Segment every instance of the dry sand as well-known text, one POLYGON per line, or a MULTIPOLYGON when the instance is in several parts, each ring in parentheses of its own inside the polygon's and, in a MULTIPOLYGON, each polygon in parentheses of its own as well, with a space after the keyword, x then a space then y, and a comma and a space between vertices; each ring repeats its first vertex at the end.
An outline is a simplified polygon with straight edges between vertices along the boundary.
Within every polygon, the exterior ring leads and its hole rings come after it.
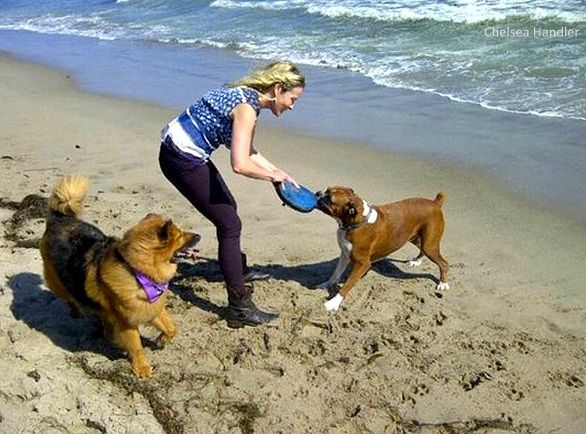
POLYGON ((586 422, 586 361, 583 266, 586 232, 584 223, 568 220, 512 198, 497 182, 472 171, 394 156, 354 145, 300 136, 291 131, 259 129, 256 147, 314 190, 333 184, 348 185, 373 204, 415 196, 433 197, 440 189, 448 194, 445 212, 448 225, 442 252, 451 264, 450 290, 440 295, 434 291, 437 268, 427 260, 420 270, 409 269, 404 262, 417 252, 408 246, 374 268, 354 289, 340 311, 332 315, 323 309, 326 293, 311 287, 329 277, 337 257, 334 221, 317 211, 306 215, 281 207, 270 184, 230 175, 226 150, 218 151, 215 157, 236 197, 244 226, 243 245, 251 261, 275 277, 254 287, 258 305, 281 312, 280 320, 271 326, 230 331, 218 315, 227 301, 217 263, 214 230, 161 176, 156 162, 159 130, 176 111, 146 104, 81 93, 67 75, 0 56, 0 166, 2 175, 0 217, 3 224, 0 249, 0 432, 5 433, 419 433, 582 433, 586 422), (71 319, 65 305, 44 287, 37 241, 45 226, 38 205, 64 173, 88 174, 93 183, 84 218, 100 226, 107 234, 120 235, 148 212, 161 212, 203 235, 200 261, 182 264, 169 298, 170 311, 180 328, 177 338, 164 349, 154 349, 155 330, 143 329, 148 355, 156 369, 151 381, 136 380, 124 355, 99 336, 95 318, 71 319), (22 200, 29 194, 40 195, 38 200, 22 200))

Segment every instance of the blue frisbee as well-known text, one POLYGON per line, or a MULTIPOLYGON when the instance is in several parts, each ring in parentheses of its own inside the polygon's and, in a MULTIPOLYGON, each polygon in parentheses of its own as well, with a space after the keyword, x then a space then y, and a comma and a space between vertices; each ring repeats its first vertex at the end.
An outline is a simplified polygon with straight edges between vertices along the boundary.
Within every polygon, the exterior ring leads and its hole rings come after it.
POLYGON ((305 213, 309 212, 316 208, 317 208, 317 196, 310 190, 303 186, 296 187, 290 182, 286 181, 281 183, 275 183, 275 188, 278 195, 284 204, 297 211, 305 213))

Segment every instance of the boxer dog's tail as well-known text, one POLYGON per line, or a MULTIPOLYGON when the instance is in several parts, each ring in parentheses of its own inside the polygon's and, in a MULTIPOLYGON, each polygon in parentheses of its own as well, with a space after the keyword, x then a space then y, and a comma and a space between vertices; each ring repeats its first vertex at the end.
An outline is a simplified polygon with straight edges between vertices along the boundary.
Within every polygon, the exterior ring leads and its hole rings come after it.
POLYGON ((447 198, 446 194, 442 192, 439 192, 436 196, 434 200, 435 203, 440 207, 444 204, 447 198))

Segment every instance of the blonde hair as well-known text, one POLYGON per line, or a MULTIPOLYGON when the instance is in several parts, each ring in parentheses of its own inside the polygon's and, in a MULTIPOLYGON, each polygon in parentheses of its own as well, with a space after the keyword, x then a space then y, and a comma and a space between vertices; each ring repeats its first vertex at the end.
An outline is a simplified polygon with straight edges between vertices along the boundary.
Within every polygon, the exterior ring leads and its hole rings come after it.
POLYGON ((266 91, 276 84, 281 83, 285 89, 289 90, 296 87, 305 87, 305 78, 294 64, 288 61, 278 61, 255 69, 249 74, 228 85, 230 87, 235 87, 242 86, 252 88, 262 93, 266 91))

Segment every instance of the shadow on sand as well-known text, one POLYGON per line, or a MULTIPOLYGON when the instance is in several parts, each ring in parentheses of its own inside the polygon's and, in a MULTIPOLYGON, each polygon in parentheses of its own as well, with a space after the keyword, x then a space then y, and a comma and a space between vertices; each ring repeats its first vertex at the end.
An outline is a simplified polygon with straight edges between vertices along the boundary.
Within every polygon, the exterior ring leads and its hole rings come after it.
MULTIPOLYGON (((170 286, 171 291, 184 300, 205 311, 216 314, 224 320, 226 316, 226 307, 218 305, 199 296, 190 285, 186 284, 184 280, 195 276, 207 282, 224 282, 217 260, 206 257, 199 257, 196 262, 182 262, 178 264, 178 274, 170 286)), ((315 288, 321 283, 327 280, 337 265, 337 258, 331 260, 316 263, 287 266, 276 264, 254 264, 252 268, 271 275, 273 280, 292 281, 296 282, 308 290, 322 290, 315 288)), ((405 264, 409 261, 387 258, 373 264, 371 271, 392 279, 430 279, 438 284, 438 278, 429 273, 411 273, 402 271, 396 264, 405 264)), ((351 267, 348 268, 342 277, 341 283, 347 278, 351 267)), ((330 296, 334 296, 338 289, 332 288, 329 292, 330 296)))
POLYGON ((69 313, 69 309, 65 303, 50 292, 42 287, 42 278, 37 274, 24 272, 14 275, 8 280, 8 287, 13 291, 13 300, 10 308, 15 319, 22 321, 32 329, 44 334, 56 345, 71 352, 87 351, 103 355, 112 360, 124 357, 123 352, 104 339, 101 324, 98 318, 92 315, 84 316, 80 318, 72 318, 69 313))
MULTIPOLYGON (((316 263, 287 266, 276 264, 253 264, 252 268, 271 275, 274 280, 294 281, 311 291, 322 282, 327 280, 335 269, 338 259, 336 258, 331 260, 316 263)), ((223 278, 217 260, 206 257, 199 257, 195 263, 185 262, 179 264, 178 273, 181 279, 191 276, 197 276, 209 282, 222 282, 223 278)), ((373 264, 371 270, 372 271, 386 277, 396 279, 429 279, 439 284, 439 279, 431 273, 416 273, 406 272, 394 264, 406 264, 401 268, 407 268, 408 261, 389 258, 385 258, 373 264)), ((350 265, 340 280, 343 282, 349 274, 351 268, 350 265)))
MULTIPOLYGON (((124 356, 122 352, 103 337, 100 321, 94 316, 86 316, 77 319, 70 316, 67 305, 41 286, 42 280, 39 275, 32 273, 19 273, 9 278, 8 285, 13 292, 13 300, 11 310, 15 318, 22 321, 30 327, 44 334, 56 345, 71 352, 88 351, 101 354, 113 360, 124 356)), ((202 297, 182 284, 180 280, 195 276, 208 282, 222 282, 223 278, 216 260, 204 257, 193 263, 184 262, 179 264, 178 275, 169 288, 182 299, 205 311, 213 313, 225 320, 227 307, 218 305, 202 297)), ((255 265, 254 269, 271 274, 273 280, 295 281, 309 290, 314 290, 317 285, 326 280, 335 267, 338 258, 317 263, 288 266, 273 264, 255 265)), ((387 258, 374 264, 372 270, 386 277, 396 279, 430 279, 437 282, 438 278, 428 273, 406 273, 394 264, 406 262, 387 258)), ((158 348, 157 344, 149 339, 143 337, 143 345, 154 349, 158 348)), ((342 279, 348 275, 348 269, 342 279)))

